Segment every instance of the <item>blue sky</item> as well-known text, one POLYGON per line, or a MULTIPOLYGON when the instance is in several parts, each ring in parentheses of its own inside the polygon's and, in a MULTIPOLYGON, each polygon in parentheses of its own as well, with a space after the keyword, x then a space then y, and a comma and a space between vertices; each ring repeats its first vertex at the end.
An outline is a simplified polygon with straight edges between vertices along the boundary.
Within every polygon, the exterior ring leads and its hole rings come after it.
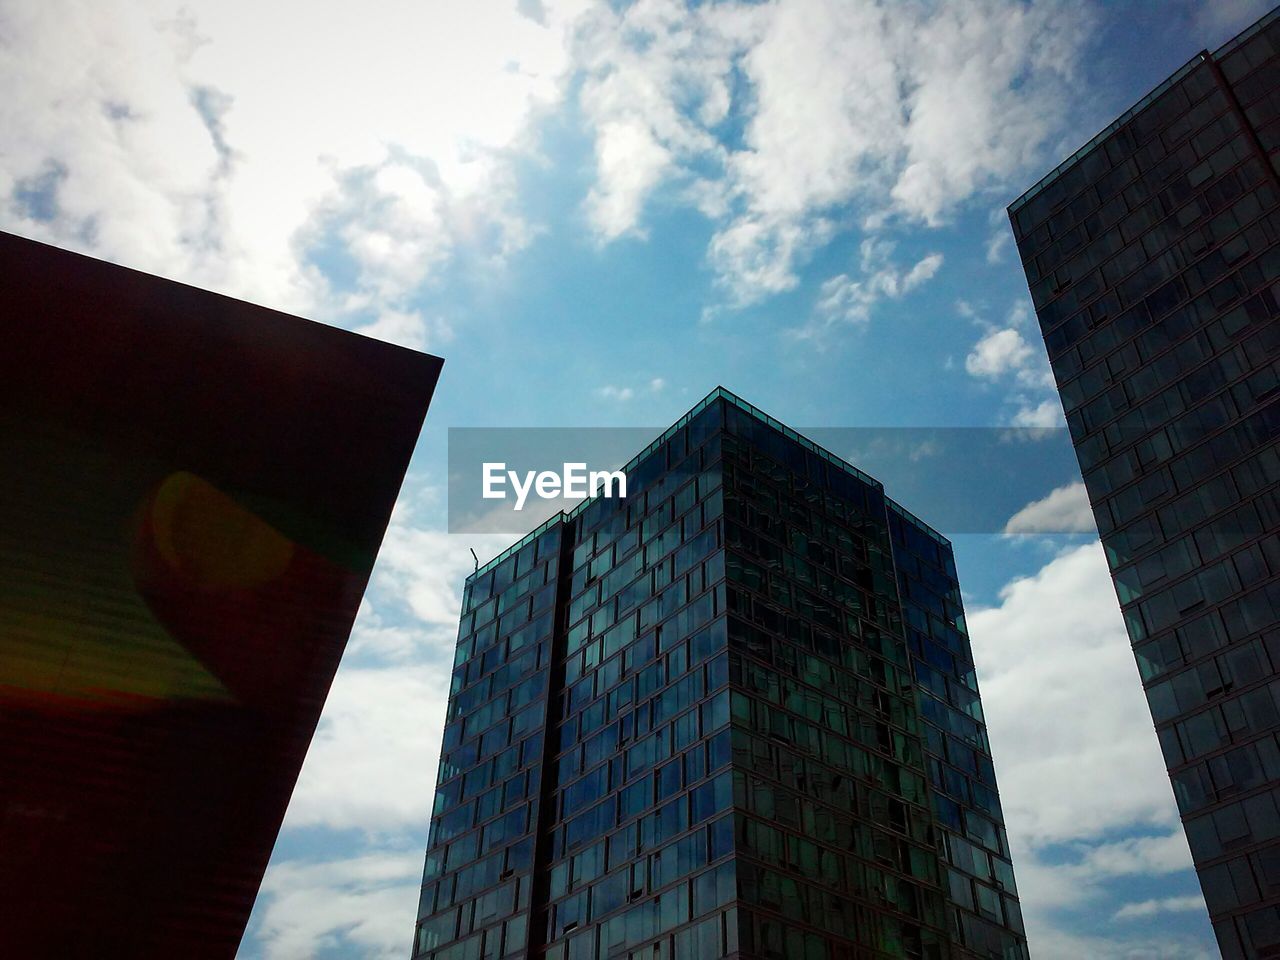
MULTIPOLYGON (((790 0, 767 2, 397 2, 13 0, 0 13, 0 228, 443 355, 445 370, 366 601, 309 755, 241 952, 242 959, 405 957, 410 941, 462 578, 473 548, 491 556, 510 538, 445 534, 445 430, 452 426, 665 426, 719 383, 794 426, 1057 426, 1062 423, 1002 208, 1201 47, 1215 47, 1265 11, 1265 2, 1091 2, 790 0)), ((965 535, 954 538, 1034 957, 1196 958, 1216 955, 1096 535, 1036 536, 1036 529, 1091 529, 1076 474, 1064 468, 1012 523, 1023 536, 965 535)))

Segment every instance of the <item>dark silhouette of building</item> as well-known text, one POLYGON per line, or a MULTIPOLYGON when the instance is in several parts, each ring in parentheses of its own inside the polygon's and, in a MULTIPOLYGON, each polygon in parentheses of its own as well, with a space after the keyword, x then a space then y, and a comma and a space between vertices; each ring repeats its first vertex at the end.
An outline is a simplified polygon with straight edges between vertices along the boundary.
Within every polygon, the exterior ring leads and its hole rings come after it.
POLYGON ((0 817, 0 952, 14 958, 233 958, 313 731, 333 677, 440 370, 439 359, 0 233, 0 817))
POLYGON ((1200 53, 1013 204, 1009 211, 1044 339, 1221 951, 1226 958, 1280 956, 1280 592, 1280 521, 1277 388, 1280 363, 1280 178, 1280 21, 1274 12, 1217 51, 1200 53))
POLYGON ((1022 923, 950 544, 885 497, 879 483, 719 388, 626 466, 628 497, 591 499, 541 526, 467 579, 413 954, 434 960, 480 957, 613 958, 1026 958, 1022 923))

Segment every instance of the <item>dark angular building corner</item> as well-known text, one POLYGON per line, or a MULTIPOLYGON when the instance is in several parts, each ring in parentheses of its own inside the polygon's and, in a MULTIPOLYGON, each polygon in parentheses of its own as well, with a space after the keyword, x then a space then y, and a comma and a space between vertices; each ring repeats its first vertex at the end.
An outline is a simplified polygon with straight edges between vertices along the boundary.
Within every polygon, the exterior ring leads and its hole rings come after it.
POLYGON ((1280 14, 1273 12, 1216 51, 1197 55, 1009 207, 1010 218, 1066 416, 1220 949, 1225 960, 1280 956, 1280 405, 1280 14))
POLYGON ((438 378, 442 360, 7 234, 0 235, 0 604, 0 939, 4 956, 19 958, 226 959, 235 955, 438 378))
POLYGON ((719 388, 629 463, 627 498, 590 500, 552 519, 467 579, 412 956, 421 960, 508 958, 687 960, 691 958, 994 958, 1024 960, 1028 955, 950 544, 886 497, 879 483, 719 388))

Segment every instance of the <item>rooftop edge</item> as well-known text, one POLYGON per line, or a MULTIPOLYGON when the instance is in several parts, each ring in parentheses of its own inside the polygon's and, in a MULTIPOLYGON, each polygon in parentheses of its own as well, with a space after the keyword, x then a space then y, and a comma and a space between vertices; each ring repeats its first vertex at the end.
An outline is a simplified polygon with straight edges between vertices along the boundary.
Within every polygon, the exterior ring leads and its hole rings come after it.
MULTIPOLYGON (((756 419, 776 429, 788 438, 871 486, 883 492, 883 484, 840 457, 772 417, 722 386, 718 386, 619 469, 627 473, 715 401, 722 399, 732 404, 756 419)), ((560 510, 492 558, 479 566, 466 578, 468 582, 492 569, 513 554, 535 540, 549 529, 573 519, 595 502, 597 497, 588 497, 568 512, 560 510)), ((889 506, 940 543, 950 546, 950 540, 886 496, 889 506)))
POLYGON ((1158 85, 1070 156, 1060 163, 1008 206, 1007 210, 1010 215, 1014 214, 1055 180, 1129 120, 1186 75, 1195 66, 1209 58, 1219 59, 1233 51, 1280 17, 1280 6, 1268 12, 1242 31, 1212 52, 1204 49, 1158 85))

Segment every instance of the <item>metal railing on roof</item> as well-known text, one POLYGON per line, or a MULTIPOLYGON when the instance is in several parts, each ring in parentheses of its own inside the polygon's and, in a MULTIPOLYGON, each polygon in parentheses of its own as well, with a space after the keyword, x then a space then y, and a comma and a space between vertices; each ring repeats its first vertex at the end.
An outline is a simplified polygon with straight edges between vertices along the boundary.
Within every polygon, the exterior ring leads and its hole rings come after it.
MULTIPOLYGON (((723 400, 734 405, 756 419, 779 431, 789 439, 867 484, 882 491, 883 485, 851 464, 802 435, 721 386, 718 386, 630 460, 620 469, 625 473, 630 471, 716 400, 723 400)), ((568 512, 560 511, 475 570, 466 579, 470 580, 488 572, 513 554, 526 546, 552 527, 576 517, 596 501, 598 497, 588 497, 568 512)))
POLYGON ((888 508, 941 544, 950 548, 951 544, 950 540, 892 499, 886 498, 888 508))
POLYGON ((1209 56, 1206 51, 1202 51, 1167 78, 1056 167, 1009 205, 1008 212, 1013 215, 1068 170, 1099 146, 1102 142, 1153 101, 1179 81, 1209 56))
MULTIPOLYGON (((472 579, 485 573, 534 540, 551 527, 576 517, 599 498, 589 496, 570 511, 559 511, 490 560, 478 567, 467 579, 472 579)), ((658 437, 620 468, 625 473, 629 471, 722 395, 729 394, 718 386, 658 437)))
MULTIPOLYGON (((1155 99, 1180 80, 1197 65, 1210 57, 1208 51, 1202 51, 1194 57, 1071 155, 1009 205, 1008 212, 1014 214, 1055 180, 1155 99)), ((1220 59, 1247 42, 1280 17, 1280 6, 1264 15, 1247 28, 1214 51, 1212 55, 1213 59, 1220 59)))
POLYGON ((883 490, 882 484, 845 460, 767 414, 748 402, 722 388, 718 388, 713 393, 738 407, 756 419, 761 421, 781 432, 784 436, 865 483, 879 490, 883 490))
POLYGON ((489 571, 513 554, 535 540, 542 534, 552 527, 566 520, 566 515, 563 511, 559 511, 538 526, 492 558, 476 568, 466 579, 469 581, 489 571))

